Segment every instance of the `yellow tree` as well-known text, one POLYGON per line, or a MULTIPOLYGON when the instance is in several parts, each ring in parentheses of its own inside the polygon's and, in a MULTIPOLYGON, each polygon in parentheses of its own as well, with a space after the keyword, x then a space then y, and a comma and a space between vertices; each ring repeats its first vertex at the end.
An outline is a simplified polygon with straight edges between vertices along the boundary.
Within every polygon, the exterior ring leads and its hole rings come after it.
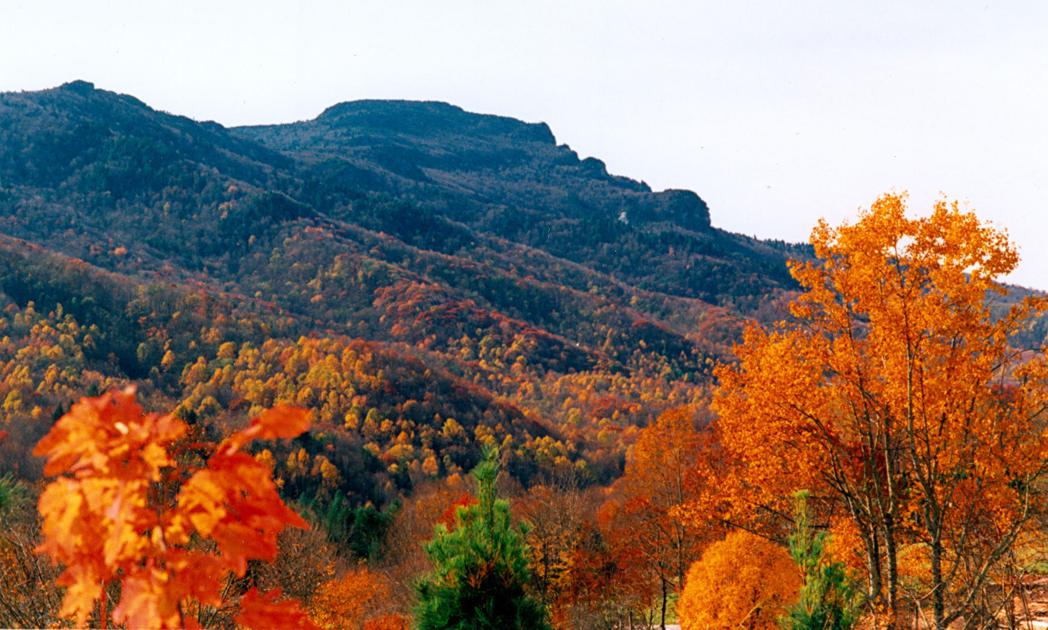
POLYGON ((953 204, 938 202, 929 217, 907 218, 904 195, 885 195, 853 224, 834 229, 821 222, 812 233, 815 261, 790 265, 803 293, 790 305, 793 319, 767 331, 752 326, 736 349, 738 361, 718 368, 720 387, 714 401, 720 442, 733 468, 716 500, 728 518, 752 518, 756 505, 766 514, 785 513, 789 495, 798 488, 810 488, 823 509, 851 518, 864 544, 871 601, 898 613, 898 554, 903 543, 925 546, 930 564, 930 587, 918 604, 933 611, 936 628, 978 613, 977 602, 986 599, 989 576, 1042 507, 1043 496, 1034 491, 1046 473, 1048 373, 1043 353, 1023 353, 1010 342, 1030 316, 1044 309, 1042 300, 1028 299, 995 318, 987 301, 1005 292, 996 280, 1014 270, 1019 258, 1006 236, 953 204))
POLYGON ((784 548, 764 538, 742 531, 733 531, 725 539, 710 545, 688 571, 685 586, 678 604, 678 612, 683 630, 743 628, 752 630, 778 627, 778 619, 786 610, 786 606, 796 599, 802 583, 800 571, 784 548))

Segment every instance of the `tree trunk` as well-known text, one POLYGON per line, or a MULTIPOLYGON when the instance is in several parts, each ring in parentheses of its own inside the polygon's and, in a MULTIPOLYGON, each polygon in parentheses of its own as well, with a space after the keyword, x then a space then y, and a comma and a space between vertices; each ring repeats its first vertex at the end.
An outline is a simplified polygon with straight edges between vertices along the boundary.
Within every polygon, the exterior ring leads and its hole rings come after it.
POLYGON ((661 630, 665 630, 666 626, 666 614, 668 594, 667 590, 667 581, 665 578, 661 578, 662 596, 660 626, 661 630))
POLYGON ((898 576, 896 535, 894 520, 890 514, 886 516, 885 530, 885 536, 886 558, 888 566, 888 603, 892 616, 893 620, 898 618, 898 576))
POLYGON ((934 616, 936 630, 945 630, 946 626, 945 621, 945 584, 943 583, 942 568, 942 543, 938 536, 932 541, 931 558, 931 571, 932 575, 934 616))
MULTIPOLYGON (((874 602, 880 599, 882 590, 882 583, 880 565, 880 556, 878 538, 875 530, 870 532, 867 541, 868 585, 868 597, 869 601, 874 602)), ((873 530, 872 525, 869 529, 873 530)))

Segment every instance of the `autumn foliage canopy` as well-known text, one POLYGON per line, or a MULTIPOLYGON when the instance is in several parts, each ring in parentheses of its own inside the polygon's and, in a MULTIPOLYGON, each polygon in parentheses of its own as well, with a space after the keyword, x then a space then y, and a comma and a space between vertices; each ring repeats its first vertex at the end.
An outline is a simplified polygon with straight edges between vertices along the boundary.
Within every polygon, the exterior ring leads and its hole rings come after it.
POLYGON ((43 538, 40 550, 65 567, 59 581, 67 589, 60 612, 83 626, 99 605, 97 620, 141 628, 192 627, 208 623, 207 611, 238 604, 237 624, 247 627, 314 627, 295 602, 281 601, 279 592, 261 593, 253 588, 231 603, 224 588, 230 576, 244 577, 249 560, 272 560, 277 554, 277 534, 287 526, 306 528, 308 524, 280 500, 269 468, 241 449, 254 439, 294 438, 310 426, 308 412, 282 405, 265 412, 217 445, 203 466, 192 468, 176 460, 175 445, 187 434, 187 425, 172 415, 146 414, 136 402, 133 387, 77 402, 38 445, 34 453, 47 459, 45 474, 54 477, 39 499, 43 538), (119 582, 119 601, 110 614, 106 611, 107 587, 119 582))
POLYGON ((831 520, 848 519, 865 563, 869 601, 892 617, 901 609, 899 556, 904 544, 921 550, 927 561, 926 582, 913 592, 913 604, 930 611, 937 627, 980 614, 980 603, 1007 589, 999 581, 1012 547, 1045 508, 1043 488, 1048 450, 1048 362, 1042 352, 1013 347, 1012 340, 1030 318, 1044 309, 1044 301, 1033 297, 1007 308, 991 308, 1005 291, 997 280, 1014 269, 1019 257, 1005 234, 951 203, 939 202, 928 217, 907 218, 904 195, 885 195, 853 225, 832 228, 821 222, 812 233, 815 261, 790 265, 803 291, 790 307, 793 319, 768 330, 752 325, 735 351, 739 360, 718 369, 720 387, 714 397, 717 433, 728 465, 716 494, 697 504, 692 518, 705 520, 712 513, 776 533, 776 514, 788 513, 789 497, 798 489, 812 489, 813 506, 831 520))

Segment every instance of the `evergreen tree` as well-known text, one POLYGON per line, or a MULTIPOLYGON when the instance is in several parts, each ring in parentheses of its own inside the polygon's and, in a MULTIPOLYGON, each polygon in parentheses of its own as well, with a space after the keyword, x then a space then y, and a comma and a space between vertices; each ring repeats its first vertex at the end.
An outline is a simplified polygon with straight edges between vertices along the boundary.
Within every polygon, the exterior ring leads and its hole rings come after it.
POLYGON ((0 516, 10 511, 26 502, 26 491, 24 486, 20 483, 11 475, 0 476, 0 516))
POLYGON ((497 497, 495 486, 499 473, 498 451, 490 448, 473 472, 478 488, 478 504, 457 508, 454 528, 449 531, 442 523, 436 526, 433 540, 425 547, 435 569, 417 585, 419 602, 416 609, 416 619, 419 630, 462 630, 505 629, 538 630, 550 628, 545 607, 525 589, 531 578, 524 529, 512 527, 508 501, 497 497))
POLYGON ((790 554, 803 571, 804 580, 800 593, 799 601, 789 608, 786 615, 780 618, 780 625, 787 630, 848 630, 857 623, 862 605, 862 594, 852 579, 847 576, 844 565, 840 562, 829 562, 823 556, 829 537, 825 531, 815 532, 812 527, 807 492, 801 491, 795 495, 794 533, 788 538, 790 554))

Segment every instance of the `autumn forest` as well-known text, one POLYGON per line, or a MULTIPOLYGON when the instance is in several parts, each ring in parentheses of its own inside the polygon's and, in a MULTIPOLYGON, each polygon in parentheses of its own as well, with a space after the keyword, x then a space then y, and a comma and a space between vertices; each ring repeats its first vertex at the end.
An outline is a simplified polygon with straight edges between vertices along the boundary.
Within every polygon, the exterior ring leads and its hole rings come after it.
POLYGON ((687 190, 656 191, 558 143, 549 127, 432 102, 356 101, 333 105, 311 121, 231 128, 158 111, 139 100, 77 81, 49 90, 0 94, 0 627, 451 629, 848 628, 1026 628, 1048 612, 1048 296, 1002 282, 1021 262, 1007 231, 946 197, 930 208, 910 207, 906 193, 888 191, 844 223, 813 225, 808 243, 761 240, 716 228, 703 198, 687 190))

